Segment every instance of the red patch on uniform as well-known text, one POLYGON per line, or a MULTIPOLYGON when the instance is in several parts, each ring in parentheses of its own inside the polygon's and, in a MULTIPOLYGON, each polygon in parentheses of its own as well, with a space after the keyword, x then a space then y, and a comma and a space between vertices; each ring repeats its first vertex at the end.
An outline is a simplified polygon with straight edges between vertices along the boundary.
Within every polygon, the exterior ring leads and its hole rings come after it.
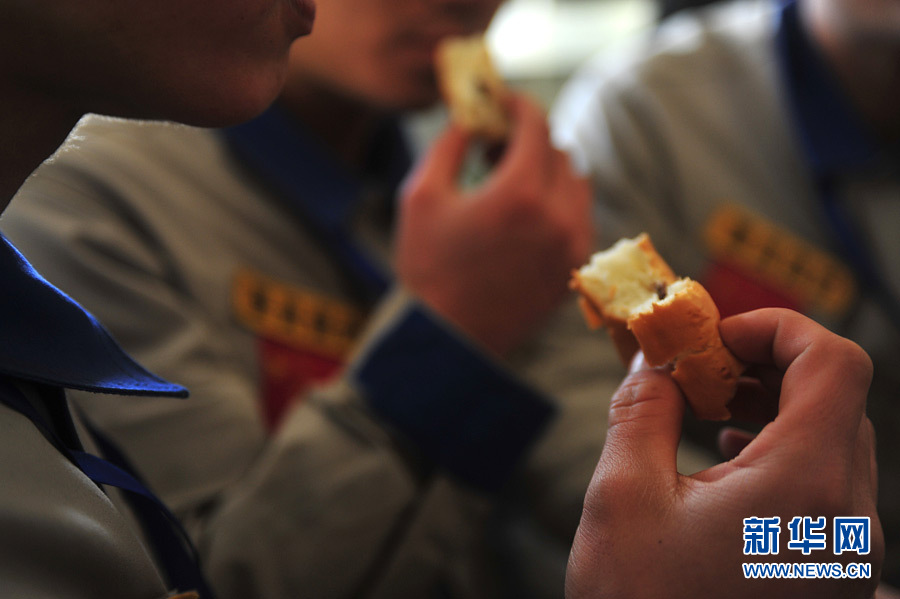
POLYGON ((299 400, 304 392, 316 385, 327 382, 332 379, 343 365, 342 361, 310 350, 295 348, 269 339, 259 338, 258 344, 261 372, 261 393, 263 414, 266 425, 270 431, 277 429, 287 409, 299 400))
POLYGON ((743 271, 738 267, 718 262, 711 262, 703 274, 700 280, 715 302, 723 318, 736 314, 767 307, 776 307, 800 310, 800 302, 787 293, 769 285, 750 274, 743 271))

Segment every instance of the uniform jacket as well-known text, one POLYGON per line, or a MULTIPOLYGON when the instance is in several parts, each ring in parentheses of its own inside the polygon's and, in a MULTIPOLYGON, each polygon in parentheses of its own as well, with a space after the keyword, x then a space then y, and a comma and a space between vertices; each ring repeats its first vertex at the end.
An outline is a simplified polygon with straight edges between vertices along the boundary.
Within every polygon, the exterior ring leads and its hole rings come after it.
POLYGON ((380 151, 381 176, 354 177, 345 172, 311 137, 276 109, 249 126, 223 132, 160 124, 120 122, 91 117, 81 124, 65 149, 33 177, 2 225, 62 287, 103 318, 121 344, 155 370, 191 388, 190 403, 162 400, 125 408, 82 397, 81 404, 124 448, 194 533, 212 581, 222 597, 408 597, 492 595, 498 571, 521 587, 516 596, 560 596, 569 541, 579 518, 584 491, 601 451, 608 399, 623 373, 609 342, 587 330, 572 303, 554 317, 546 332, 503 364, 488 355, 390 280, 390 242, 393 212, 390 139, 380 151), (503 572, 491 563, 497 552, 506 554, 503 572), (485 541, 486 528, 505 530, 485 541))

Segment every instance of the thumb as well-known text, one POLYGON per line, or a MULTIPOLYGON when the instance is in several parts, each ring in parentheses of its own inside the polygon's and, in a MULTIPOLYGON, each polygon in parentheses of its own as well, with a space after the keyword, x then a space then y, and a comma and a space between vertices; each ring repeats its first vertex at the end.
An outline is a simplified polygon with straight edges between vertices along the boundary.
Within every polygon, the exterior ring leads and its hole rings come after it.
POLYGON ((666 369, 643 369, 633 371, 625 378, 612 398, 609 413, 609 427, 601 462, 616 470, 624 468, 635 469, 639 472, 677 472, 676 459, 684 411, 684 400, 679 389, 666 369))
POLYGON ((441 191, 448 189, 455 189, 457 179, 465 158, 471 136, 458 125, 451 123, 433 143, 414 171, 403 185, 402 197, 423 192, 427 196, 439 196, 441 191))

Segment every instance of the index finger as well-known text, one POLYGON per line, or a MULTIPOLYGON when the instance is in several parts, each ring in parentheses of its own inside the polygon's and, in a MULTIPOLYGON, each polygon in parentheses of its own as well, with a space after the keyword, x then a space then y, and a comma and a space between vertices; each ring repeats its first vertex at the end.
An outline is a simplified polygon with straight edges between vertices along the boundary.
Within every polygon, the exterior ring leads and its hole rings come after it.
POLYGON ((723 341, 740 360, 755 364, 772 364, 784 373, 779 399, 778 417, 767 429, 774 427, 768 434, 788 435, 790 439, 808 434, 827 439, 827 446, 842 450, 854 443, 859 424, 864 415, 866 399, 872 374, 872 363, 867 354, 855 343, 835 334, 801 314, 786 309, 764 309, 724 319, 720 326, 723 341))
POLYGON ((485 185, 485 191, 494 186, 506 187, 512 184, 527 189, 540 189, 544 187, 552 170, 554 158, 550 141, 549 130, 543 110, 522 95, 512 95, 509 99, 508 108, 512 116, 513 127, 505 151, 492 176, 485 185))
POLYGON ((444 189, 455 189, 457 185, 457 178, 462 167, 471 139, 471 135, 457 124, 451 122, 432 144, 424 156, 404 183, 401 195, 406 196, 414 189, 426 189, 430 191, 438 191, 444 189))

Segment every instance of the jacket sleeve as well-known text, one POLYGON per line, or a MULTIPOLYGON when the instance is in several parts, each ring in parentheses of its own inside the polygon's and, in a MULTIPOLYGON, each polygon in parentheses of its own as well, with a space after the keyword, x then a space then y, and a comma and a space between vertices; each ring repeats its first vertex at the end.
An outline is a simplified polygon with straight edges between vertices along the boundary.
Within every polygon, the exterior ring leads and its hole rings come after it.
POLYGON ((399 291, 382 306, 360 349, 340 381, 314 393, 292 411, 250 476, 251 482, 231 496, 216 516, 207 539, 214 578, 243 593, 277 587, 315 589, 314 596, 426 596, 454 583, 444 570, 448 564, 469 562, 495 490, 503 485, 547 423, 553 411, 551 403, 480 356, 422 307, 399 291), (295 532, 250 556, 244 546, 262 530, 276 536, 278 530, 295 532), (248 589, 243 569, 255 563, 257 583, 248 589), (271 575, 258 564, 282 563, 271 575), (315 482, 296 487, 299 480, 315 482), (283 492, 295 485, 296 493, 283 492))
POLYGON ((212 583, 222 597, 423 597, 450 591, 475 576, 472 555, 496 494, 552 419, 553 403, 493 362, 401 290, 382 305, 358 353, 338 381, 314 392, 290 412, 276 434, 267 438, 256 405, 256 385, 239 374, 235 349, 221 339, 199 305, 184 293, 178 277, 139 216, 113 201, 107 188, 82 181, 63 169, 63 176, 37 178, 4 219, 4 231, 18 242, 39 270, 101 319, 125 347, 156 372, 191 388, 190 400, 147 399, 124 408, 102 396, 80 396, 80 404, 123 447, 156 490, 183 519, 197 541, 212 583))

